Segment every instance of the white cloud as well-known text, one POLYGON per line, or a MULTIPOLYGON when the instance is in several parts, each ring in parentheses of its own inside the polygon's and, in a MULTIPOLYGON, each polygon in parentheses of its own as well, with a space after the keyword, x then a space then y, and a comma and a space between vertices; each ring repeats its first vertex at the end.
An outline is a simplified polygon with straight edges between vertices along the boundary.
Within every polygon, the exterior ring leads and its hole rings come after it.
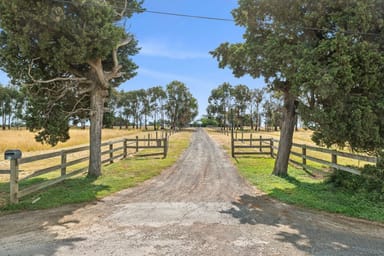
POLYGON ((209 52, 200 52, 181 49, 178 47, 170 43, 164 42, 160 40, 151 40, 149 41, 139 42, 139 47, 142 48, 139 54, 147 56, 156 57, 162 57, 172 59, 186 60, 187 59, 197 59, 210 58, 209 52))
POLYGON ((139 75, 142 76, 147 76, 155 79, 160 82, 169 84, 168 83, 175 80, 185 83, 188 85, 196 85, 194 86, 202 85, 206 85, 207 81, 190 76, 187 76, 174 73, 158 71, 156 70, 140 67, 138 71, 139 75))

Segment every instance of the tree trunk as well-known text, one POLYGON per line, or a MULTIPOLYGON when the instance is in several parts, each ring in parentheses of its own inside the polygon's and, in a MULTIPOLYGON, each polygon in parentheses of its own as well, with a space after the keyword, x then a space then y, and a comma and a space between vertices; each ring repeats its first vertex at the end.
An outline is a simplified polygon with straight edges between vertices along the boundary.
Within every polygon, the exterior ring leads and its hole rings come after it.
POLYGON ((295 97, 287 92, 285 92, 284 95, 283 120, 282 127, 280 133, 280 139, 277 156, 275 162, 274 169, 272 174, 279 176, 286 176, 288 173, 288 166, 290 153, 292 145, 293 137, 295 123, 296 117, 295 119, 296 113, 296 101, 295 97))
POLYGON ((154 117, 154 129, 156 132, 157 128, 157 115, 155 110, 154 117))
POLYGON ((2 130, 6 130, 6 121, 5 108, 5 104, 3 104, 2 113, 2 130))
POLYGON ((254 128, 253 117, 253 114, 254 116, 252 106, 251 104, 250 113, 250 120, 251 130, 255 129, 254 128))
POLYGON ((88 176, 97 177, 101 175, 101 139, 103 118, 105 93, 107 93, 100 88, 96 88, 91 91, 91 99, 90 128, 90 152, 89 165, 88 176))
POLYGON ((11 130, 12 120, 12 114, 10 113, 8 117, 8 130, 11 130))

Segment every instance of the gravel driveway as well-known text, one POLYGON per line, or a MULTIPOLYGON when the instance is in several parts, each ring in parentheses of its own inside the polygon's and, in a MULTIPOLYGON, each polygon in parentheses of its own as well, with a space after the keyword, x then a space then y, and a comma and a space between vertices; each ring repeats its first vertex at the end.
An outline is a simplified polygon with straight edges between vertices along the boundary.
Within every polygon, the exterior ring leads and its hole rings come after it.
POLYGON ((135 188, 126 190, 93 204, 66 206, 50 210, 27 212, 0 217, 0 255, 131 255, 221 255, 349 255, 384 255, 384 226, 324 213, 306 210, 276 202, 258 191, 241 178, 223 150, 201 129, 193 134, 191 145, 175 165, 157 177, 135 188))

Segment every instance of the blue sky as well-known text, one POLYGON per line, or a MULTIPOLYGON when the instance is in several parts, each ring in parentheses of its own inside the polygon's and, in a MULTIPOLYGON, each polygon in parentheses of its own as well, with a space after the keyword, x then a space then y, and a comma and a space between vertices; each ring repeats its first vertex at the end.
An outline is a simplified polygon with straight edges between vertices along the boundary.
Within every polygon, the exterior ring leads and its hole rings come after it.
MULTIPOLYGON (((127 30, 134 34, 139 41, 139 45, 142 49, 139 54, 132 58, 139 67, 137 76, 121 85, 119 89, 126 91, 144 88, 144 89, 159 85, 164 87, 173 80, 178 80, 185 83, 199 103, 199 116, 206 114, 207 101, 212 89, 217 87, 223 83, 228 82, 233 85, 244 84, 251 88, 260 88, 264 86, 263 80, 246 77, 239 79, 235 78, 229 69, 219 69, 217 61, 208 53, 226 41, 233 43, 242 41, 243 28, 235 26, 233 22, 201 19, 146 13, 136 15, 126 23, 127 30)), ((150 11, 155 11, 176 13, 232 19, 230 12, 237 6, 237 0, 210 0, 206 1, 200 0, 145 0, 143 7, 150 11)), ((0 84, 8 84, 8 79, 0 72, 0 84)))

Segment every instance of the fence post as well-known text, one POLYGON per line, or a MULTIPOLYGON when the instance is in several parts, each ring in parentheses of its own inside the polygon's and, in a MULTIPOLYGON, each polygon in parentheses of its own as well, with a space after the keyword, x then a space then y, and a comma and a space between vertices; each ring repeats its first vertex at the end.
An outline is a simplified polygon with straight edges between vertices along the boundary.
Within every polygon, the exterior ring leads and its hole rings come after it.
POLYGON ((126 158, 127 156, 127 139, 124 139, 123 146, 123 158, 126 158))
POLYGON ((262 136, 260 136, 259 139, 259 151, 262 152, 263 151, 262 148, 262 136))
MULTIPOLYGON (((235 158, 235 153, 234 140, 234 136, 233 125, 232 123, 231 134, 231 150, 232 158, 235 158)), ((237 133, 236 131, 236 135, 237 137, 237 133)))
POLYGON ((61 152, 61 176, 65 176, 66 174, 66 167, 67 155, 65 151, 63 149, 61 152))
POLYGON ((148 133, 148 138, 147 145, 150 146, 150 133, 148 133))
POLYGON ((19 178, 19 166, 18 159, 10 159, 10 166, 11 170, 10 177, 10 203, 13 204, 17 204, 18 202, 18 198, 19 186, 18 182, 19 178))
MULTIPOLYGON (((331 154, 332 162, 333 164, 337 164, 337 154, 333 153, 331 154)), ((333 168, 333 170, 336 170, 336 168, 333 168)))
POLYGON ((167 137, 163 139, 164 143, 163 156, 163 158, 166 158, 167 157, 168 147, 168 138, 167 137))
POLYGON ((378 155, 377 153, 376 160, 376 167, 382 167, 384 164, 384 160, 383 155, 384 151, 380 152, 378 155))
POLYGON ((252 147, 252 132, 250 135, 250 147, 252 147))
POLYGON ((136 154, 139 150, 139 139, 137 135, 136 138, 136 152, 135 150, 136 154))
POLYGON ((271 138, 270 141, 270 147, 271 157, 274 158, 274 145, 273 138, 271 138))
POLYGON ((110 163, 111 163, 115 162, 113 160, 113 144, 112 141, 109 145, 109 152, 110 150, 109 155, 110 159, 110 163))
POLYGON ((304 170, 306 169, 305 166, 307 165, 306 158, 306 145, 304 145, 306 144, 302 145, 302 165, 304 166, 302 166, 304 170))

